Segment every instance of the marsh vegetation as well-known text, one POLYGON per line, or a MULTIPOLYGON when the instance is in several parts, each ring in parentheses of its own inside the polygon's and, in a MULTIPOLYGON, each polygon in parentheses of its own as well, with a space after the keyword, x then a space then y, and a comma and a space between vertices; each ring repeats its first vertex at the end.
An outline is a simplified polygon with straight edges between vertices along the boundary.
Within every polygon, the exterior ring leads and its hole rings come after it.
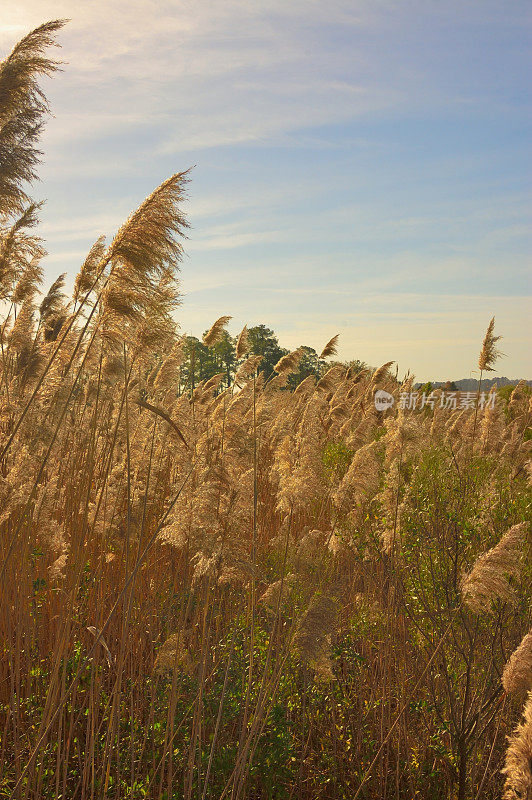
MULTIPOLYGON (((328 342, 308 375, 296 379, 305 351, 283 352, 270 370, 246 328, 235 343, 232 363, 206 379, 190 372, 190 341, 180 335, 177 274, 183 246, 186 172, 171 176, 148 197, 110 240, 98 239, 78 272, 71 297, 65 296, 62 276, 48 290, 42 288, 44 246, 37 232, 39 207, 25 194, 38 166, 37 141, 48 108, 37 81, 57 68, 48 53, 61 23, 48 23, 22 40, 0 67, 0 284, 2 293, 0 403, 0 559, 2 574, 0 690, 0 797, 47 798, 373 799, 531 797, 532 681, 530 519, 530 390, 524 383, 487 402, 445 407, 440 389, 423 408, 400 408, 399 395, 412 391, 412 377, 400 382, 390 362, 377 369, 335 363, 336 339, 328 342), (373 397, 380 388, 396 400, 386 411, 377 410, 373 397)), ((493 369, 499 351, 493 321, 480 345, 479 376, 493 369)), ((227 335, 224 315, 205 333, 201 346, 211 357, 227 335)))

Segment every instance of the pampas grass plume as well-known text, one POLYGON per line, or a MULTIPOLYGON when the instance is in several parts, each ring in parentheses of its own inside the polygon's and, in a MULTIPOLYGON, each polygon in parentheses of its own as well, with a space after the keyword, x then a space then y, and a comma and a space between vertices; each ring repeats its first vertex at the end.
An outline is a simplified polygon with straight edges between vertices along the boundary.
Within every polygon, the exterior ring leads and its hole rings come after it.
POLYGON ((221 339, 226 326, 232 317, 228 315, 224 315, 217 319, 203 337, 203 342, 207 347, 211 347, 218 343, 221 339))

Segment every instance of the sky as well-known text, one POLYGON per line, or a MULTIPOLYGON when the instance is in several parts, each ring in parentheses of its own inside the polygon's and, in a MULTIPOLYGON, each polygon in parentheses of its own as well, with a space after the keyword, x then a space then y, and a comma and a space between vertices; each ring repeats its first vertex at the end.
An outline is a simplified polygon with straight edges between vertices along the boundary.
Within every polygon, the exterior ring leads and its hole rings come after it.
POLYGON ((53 112, 42 139, 43 163, 34 197, 48 199, 42 215, 48 282, 65 272, 71 285, 89 247, 101 233, 111 237, 130 212, 168 175, 192 167, 184 210, 190 223, 181 270, 182 305, 177 315, 182 331, 199 337, 220 315, 231 314, 230 333, 262 322, 275 330, 282 346, 292 349, 304 343, 319 351, 333 335, 340 333, 339 358, 363 360, 374 367, 393 359, 402 375, 409 369, 420 380, 445 380, 474 376, 482 338, 493 315, 505 355, 494 374, 532 379, 531 338, 530 97, 532 5, 520 0, 229 0, 93 0, 82 4, 64 0, 18 0, 3 7, 0 17, 0 52, 4 55, 27 32, 48 19, 70 18, 59 36, 64 71, 43 84, 53 112))

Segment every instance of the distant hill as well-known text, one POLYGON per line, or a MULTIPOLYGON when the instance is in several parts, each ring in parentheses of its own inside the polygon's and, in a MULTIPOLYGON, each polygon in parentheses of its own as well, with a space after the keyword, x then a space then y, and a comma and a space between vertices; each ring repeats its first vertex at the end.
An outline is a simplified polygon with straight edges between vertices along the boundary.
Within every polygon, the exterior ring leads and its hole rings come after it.
MULTIPOLYGON (((499 388, 507 385, 516 385, 521 379, 509 379, 505 377, 485 378, 481 383, 481 389, 485 391, 489 390, 495 383, 499 388)), ((476 390, 478 386, 478 379, 472 378, 466 378, 462 379, 456 380, 454 382, 458 390, 465 391, 469 391, 476 390)), ((448 381, 442 381, 438 382, 432 382, 433 389, 440 388, 445 386, 448 381)), ((523 379, 527 384, 527 385, 532 387, 532 380, 527 380, 523 379)), ((415 388, 418 388, 424 384, 421 383, 415 384, 415 388)))

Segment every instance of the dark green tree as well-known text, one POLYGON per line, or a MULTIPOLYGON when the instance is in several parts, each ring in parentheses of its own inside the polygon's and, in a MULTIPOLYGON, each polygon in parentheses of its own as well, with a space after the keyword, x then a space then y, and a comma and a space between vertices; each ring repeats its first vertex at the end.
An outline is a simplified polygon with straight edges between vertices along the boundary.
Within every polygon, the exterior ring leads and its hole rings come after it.
POLYGON ((181 368, 181 391, 193 391, 199 383, 208 379, 221 372, 225 373, 222 386, 230 387, 236 366, 235 340, 224 330, 220 340, 209 348, 202 341, 193 336, 186 337, 184 348, 184 358, 181 368))
POLYGON ((278 340, 273 330, 262 324, 248 329, 248 338, 250 345, 250 352, 254 354, 264 356, 258 370, 263 372, 267 379, 272 373, 275 365, 282 356, 286 355, 289 351, 284 348, 280 347, 278 340))
POLYGON ((369 368, 367 363, 358 359, 354 359, 348 361, 342 362, 350 371, 350 375, 354 376, 363 371, 369 368))
POLYGON ((300 349, 303 351, 303 355, 299 364, 298 371, 289 376, 289 384, 293 389, 297 386, 306 378, 310 375, 318 376, 320 364, 325 364, 326 362, 320 362, 317 353, 314 348, 308 346, 302 345, 300 349))
POLYGON ((219 341, 210 349, 213 360, 216 367, 212 373, 212 375, 225 371, 224 385, 229 388, 232 382, 237 362, 235 350, 236 340, 230 336, 228 332, 224 330, 219 341))
POLYGON ((183 361, 180 370, 180 391, 193 391, 202 378, 201 377, 203 362, 206 356, 206 349, 200 341, 195 336, 186 336, 183 348, 183 361))

